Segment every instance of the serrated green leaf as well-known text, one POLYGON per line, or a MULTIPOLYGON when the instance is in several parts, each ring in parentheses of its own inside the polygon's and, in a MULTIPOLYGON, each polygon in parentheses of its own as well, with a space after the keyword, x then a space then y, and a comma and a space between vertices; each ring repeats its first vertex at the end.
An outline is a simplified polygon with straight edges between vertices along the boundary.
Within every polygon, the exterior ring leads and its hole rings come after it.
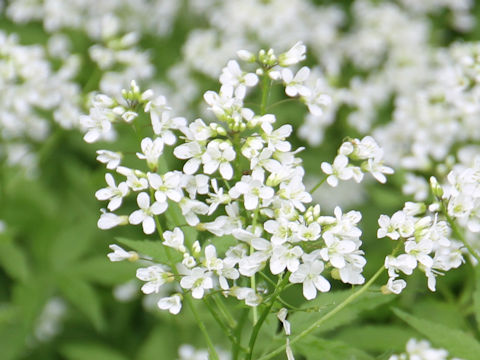
MULTIPOLYGON (((160 241, 142 240, 134 240, 128 239, 121 237, 117 237, 116 240, 123 245, 127 246, 133 250, 137 251, 138 253, 152 257, 156 261, 164 264, 168 264, 169 260, 166 254, 166 250, 164 245, 160 241)), ((178 262, 182 259, 182 255, 176 251, 170 248, 170 253, 174 262, 178 262)))
POLYGON ((90 320, 97 330, 103 330, 105 325, 104 317, 102 312, 100 300, 92 286, 83 280, 64 274, 57 280, 61 291, 67 300, 75 306, 90 320))
POLYGON ((5 272, 14 279, 20 281, 25 281, 29 275, 29 268, 26 256, 25 255, 21 248, 16 245, 12 240, 3 236, 0 236, 0 266, 4 268, 5 272))
POLYGON ((450 354, 452 356, 456 356, 466 360, 477 360, 480 353, 480 343, 473 337, 469 334, 457 329, 452 329, 451 327, 415 317, 398 309, 393 309, 394 313, 400 318, 426 337, 436 346, 446 349, 450 354))
MULTIPOLYGON (((305 303, 302 307, 306 309, 313 309, 312 311, 304 312, 296 312, 288 319, 292 324, 292 331, 298 333, 310 326, 320 317, 327 313, 358 289, 352 289, 319 294, 316 299, 305 303)), ((393 300, 395 296, 382 294, 380 291, 371 291, 365 293, 354 302, 333 317, 325 321, 316 331, 317 333, 331 330, 345 324, 350 323, 363 312, 374 309, 393 300)))
POLYGON ((335 334, 335 339, 346 342, 355 347, 368 351, 374 351, 379 352, 392 350, 397 351, 403 351, 408 340, 414 335, 412 330, 398 326, 390 325, 366 325, 368 326, 354 327, 348 327, 335 334), (382 338, 382 341, 377 340, 382 338))
POLYGON ((127 360, 128 358, 118 351, 111 348, 105 345, 96 343, 71 343, 61 347, 61 353, 69 360, 86 360, 84 359, 93 360, 127 360))
POLYGON ((353 347, 349 344, 344 342, 317 338, 310 336, 295 344, 294 347, 295 352, 298 352, 305 356, 307 360, 315 360, 319 359, 326 360, 336 360, 340 359, 345 360, 374 360, 374 358, 365 352, 353 347))

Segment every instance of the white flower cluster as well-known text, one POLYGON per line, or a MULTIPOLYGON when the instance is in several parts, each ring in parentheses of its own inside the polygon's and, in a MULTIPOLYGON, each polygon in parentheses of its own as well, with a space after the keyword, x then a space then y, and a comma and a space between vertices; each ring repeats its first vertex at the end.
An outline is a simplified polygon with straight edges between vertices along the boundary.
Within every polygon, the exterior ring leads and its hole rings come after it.
POLYGON ((462 360, 458 358, 453 358, 449 357, 448 351, 441 349, 437 349, 433 348, 429 342, 425 340, 421 340, 419 341, 413 338, 411 338, 406 345, 406 352, 401 354, 397 354, 390 356, 389 360, 462 360))
POLYGON ((402 210, 398 211, 391 216, 381 215, 378 221, 379 227, 377 234, 378 239, 386 237, 399 242, 394 254, 386 257, 385 262, 385 267, 388 271, 389 279, 385 289, 398 295, 407 285, 405 280, 399 279, 400 273, 410 276, 417 267, 425 274, 428 280, 428 287, 431 291, 435 291, 436 281, 436 276, 451 269, 459 267, 464 261, 462 254, 463 244, 450 238, 451 230, 447 222, 439 219, 440 213, 427 213, 425 204, 407 202, 402 210), (402 254, 394 256, 402 248, 402 254))
POLYGON ((58 70, 54 70, 49 58, 55 55, 47 53, 41 45, 21 45, 17 36, 0 31, 0 92, 3 94, 0 98, 0 158, 10 165, 19 165, 31 172, 35 171, 37 159, 34 149, 36 145, 44 141, 50 133, 50 116, 63 127, 68 129, 78 126, 78 119, 80 112, 79 89, 72 79, 76 76, 79 63, 77 58, 74 54, 58 60, 61 66, 58 70))
POLYGON ((473 235, 480 232, 480 157, 476 156, 469 167, 460 163, 455 165, 452 170, 448 173, 445 184, 441 186, 439 195, 445 203, 446 210, 449 216, 453 218, 459 225, 467 229, 473 235))
POLYGON ((340 147, 332 165, 324 161, 321 165, 322 170, 327 176, 326 182, 333 187, 337 186, 339 180, 349 180, 353 178, 357 183, 361 182, 365 172, 372 174, 375 179, 381 183, 386 183, 386 178, 384 174, 393 174, 393 169, 383 164, 383 151, 371 136, 366 136, 361 140, 355 139, 344 142, 340 147), (359 162, 359 166, 350 163, 350 161, 359 162))
MULTIPOLYGON (((137 158, 146 161, 147 171, 120 166, 122 155, 108 150, 100 150, 98 159, 123 178, 117 185, 112 174, 106 174, 107 187, 96 192, 98 200, 108 200, 108 209, 101 216, 97 225, 104 230, 122 224, 142 224, 144 234, 159 232, 163 245, 184 259, 180 263, 156 264, 138 269, 137 277, 147 283, 141 289, 146 293, 158 292, 163 283, 177 282, 183 292, 190 292, 195 299, 202 299, 211 289, 220 289, 225 296, 233 296, 251 306, 257 306, 263 299, 255 286, 245 287, 258 273, 267 269, 273 276, 288 277, 290 283, 303 285, 305 299, 314 299, 318 292, 330 291, 330 284, 324 272, 331 270, 333 277, 351 285, 365 282, 361 272, 366 262, 361 249, 361 231, 357 226, 362 214, 354 210, 344 214, 338 206, 332 216, 320 216, 320 206, 305 207, 312 200, 303 183, 304 169, 287 139, 293 130, 289 124, 275 128, 276 119, 273 114, 258 114, 243 105, 248 89, 259 84, 258 76, 285 81, 283 73, 305 57, 305 47, 299 42, 293 48, 277 57, 272 50, 260 52, 256 55, 242 50, 238 55, 259 67, 253 72, 243 71, 233 59, 223 70, 220 79, 222 86, 219 92, 207 91, 203 97, 219 121, 208 124, 199 118, 187 125, 185 118, 173 118, 163 96, 155 97, 151 89, 141 93, 135 82, 123 95, 123 99, 115 100, 105 95, 97 95, 89 115, 82 118, 82 122, 89 125, 84 139, 89 142, 111 137, 113 122, 135 123, 144 116, 139 109, 150 115, 149 123, 155 136, 142 138, 137 158), (182 221, 178 217, 173 228, 163 232, 164 222, 158 215, 172 212, 177 205, 187 224, 201 232, 200 240, 189 239, 181 228, 182 221), (136 193, 138 208, 129 215, 118 215, 114 213, 130 193, 136 193), (184 162, 182 171, 166 169, 164 157, 167 145, 173 147, 173 155, 184 162), (235 242, 224 252, 218 252, 214 240, 226 236, 235 242)), ((380 148, 367 139, 352 147, 351 155, 364 159, 379 160, 380 148)), ((173 313, 180 312, 182 293, 159 300, 158 306, 173 313)), ((135 255, 116 247, 110 257, 114 261, 122 259, 134 259, 135 255)), ((292 80, 287 85, 307 94, 311 90, 292 80)))

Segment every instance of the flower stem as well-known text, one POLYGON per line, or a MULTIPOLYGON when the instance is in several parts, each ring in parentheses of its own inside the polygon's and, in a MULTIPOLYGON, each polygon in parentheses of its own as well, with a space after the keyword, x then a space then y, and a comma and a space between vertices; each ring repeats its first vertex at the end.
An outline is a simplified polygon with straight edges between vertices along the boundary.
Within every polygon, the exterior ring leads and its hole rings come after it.
POLYGON ((280 277, 277 284, 275 290, 270 299, 270 304, 266 306, 260 317, 260 319, 256 322, 254 327, 252 331, 249 343, 249 353, 247 359, 252 360, 253 358, 253 352, 255 343, 259 332, 263 324, 270 312, 277 298, 281 292, 288 281, 289 276, 285 276, 283 279, 280 277))
MULTIPOLYGON (((194 304, 190 294, 184 292, 184 299, 193 314, 198 326, 202 333, 204 337, 207 344, 208 350, 212 360, 219 360, 218 355, 208 333, 208 332, 197 311, 194 304)), ((179 274, 174 262, 169 248, 165 246, 162 246, 165 252, 170 266, 175 276, 178 276, 179 274)), ((157 227, 157 231, 160 239, 163 239, 163 232, 157 215, 154 217, 157 227)))
MULTIPOLYGON (((322 324, 333 316, 339 312, 359 297, 368 290, 381 274, 384 270, 383 264, 381 267, 365 285, 361 287, 342 302, 319 319, 306 329, 294 337, 290 341, 290 346, 297 342, 304 337, 312 332, 322 324)), ((284 344, 279 347, 275 350, 263 356, 256 360, 265 360, 270 359, 279 354, 285 351, 286 345, 284 344)))
POLYGON ((237 347, 241 350, 246 353, 247 351, 248 350, 241 346, 241 345, 233 333, 232 328, 225 324, 216 312, 214 308, 210 305, 208 301, 204 298, 204 303, 207 308, 211 314, 212 316, 217 322, 227 336, 231 342, 233 346, 237 347))
MULTIPOLYGON (((256 208, 254 214, 252 224, 253 231, 255 231, 256 223, 257 225, 257 220, 259 213, 259 208, 256 208)), ((250 280, 250 285, 253 291, 256 293, 256 274, 253 274, 250 280)), ((258 311, 256 306, 254 307, 253 308, 253 323, 255 326, 258 320, 258 311)), ((253 254, 255 250, 251 244, 250 246, 250 255, 252 255, 253 254)))
POLYGON ((325 176, 322 180, 313 187, 311 191, 310 189, 310 194, 313 194, 326 180, 328 176, 325 176))

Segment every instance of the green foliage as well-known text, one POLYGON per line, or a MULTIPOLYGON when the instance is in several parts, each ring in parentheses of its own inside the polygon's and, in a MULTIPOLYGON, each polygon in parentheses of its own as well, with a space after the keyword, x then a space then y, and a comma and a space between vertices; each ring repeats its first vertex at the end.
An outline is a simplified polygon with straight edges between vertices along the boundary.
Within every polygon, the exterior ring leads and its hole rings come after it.
MULTIPOLYGON (((319 317, 327 313, 351 295, 356 289, 350 290, 341 290, 322 294, 315 299, 302 306, 307 311, 301 312, 297 312, 291 316, 289 320, 292 324, 292 330, 293 334, 298 333, 312 325, 319 317)), ((323 333, 337 328, 346 324, 350 324, 356 319, 361 316, 363 312, 375 309, 393 300, 394 295, 384 295, 378 290, 372 290, 362 295, 354 304, 347 307, 333 317, 325 321, 316 331, 316 333, 323 333)))
POLYGON ((473 360, 477 359, 480 352, 480 344, 472 335, 457 329, 434 322, 410 315, 398 309, 393 309, 394 313, 437 346, 446 349, 452 356, 456 356, 468 360, 473 360))
POLYGON ((354 347, 347 342, 329 340, 327 339, 321 339, 313 337, 308 337, 301 341, 294 346, 294 349, 303 355, 308 360, 322 359, 329 360, 345 359, 346 360, 373 360, 374 358, 365 352, 354 347))

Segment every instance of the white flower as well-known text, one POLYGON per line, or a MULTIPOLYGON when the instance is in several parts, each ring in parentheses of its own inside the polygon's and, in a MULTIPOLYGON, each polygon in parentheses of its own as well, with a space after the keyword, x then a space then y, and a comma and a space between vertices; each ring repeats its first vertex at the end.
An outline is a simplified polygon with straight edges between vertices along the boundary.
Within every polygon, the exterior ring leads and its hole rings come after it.
POLYGON ((324 241, 327 247, 322 249, 320 253, 324 261, 330 261, 331 265, 336 268, 340 269, 346 266, 346 257, 355 251, 357 247, 354 241, 348 240, 340 240, 329 231, 328 231, 323 234, 324 241))
POLYGON ((186 249, 184 245, 184 235, 180 228, 176 227, 173 231, 165 231, 163 234, 163 240, 164 238, 163 244, 167 246, 171 247, 183 253, 187 250, 186 249))
POLYGON ((114 152, 106 150, 97 150, 97 161, 106 164, 107 169, 113 170, 117 168, 118 167, 120 163, 122 158, 122 154, 118 152, 114 152))
POLYGON ((105 176, 105 180, 109 186, 106 188, 101 189, 96 192, 95 195, 98 200, 110 200, 107 207, 111 212, 117 209, 121 206, 123 198, 129 193, 129 188, 126 182, 123 182, 116 186, 114 178, 111 174, 107 173, 105 176))
POLYGON ((208 213, 209 207, 204 203, 200 201, 191 199, 184 197, 179 203, 182 213, 185 217, 185 219, 190 226, 194 226, 199 223, 199 219, 197 214, 204 215, 208 213))
POLYGON ((245 300, 246 305, 253 307, 257 306, 261 303, 262 299, 252 288, 242 287, 232 287, 228 293, 234 296, 239 300, 245 300))
POLYGON ((211 277, 211 272, 206 272, 206 268, 196 267, 190 270, 187 269, 185 276, 181 279, 180 284, 182 288, 187 289, 191 289, 192 293, 192 297, 196 299, 201 299, 204 295, 205 290, 213 288, 213 281, 211 277))
POLYGON ((189 159, 183 166, 183 170, 185 173, 190 175, 195 173, 198 169, 202 161, 202 156, 205 150, 204 146, 202 146, 198 141, 193 141, 182 144, 178 146, 174 149, 174 154, 178 159, 185 160, 189 159))
POLYGON ((148 167, 153 171, 156 171, 158 164, 158 158, 162 155, 163 151, 164 144, 162 139, 158 137, 153 140, 147 137, 141 141, 141 148, 143 153, 137 153, 137 157, 140 159, 146 159, 148 167))
POLYGON ((114 262, 126 260, 132 261, 136 261, 139 257, 137 253, 133 251, 126 251, 122 248, 116 244, 112 244, 108 246, 114 252, 107 254, 107 255, 110 260, 110 261, 114 262))
POLYGON ((214 213, 218 206, 218 205, 222 204, 226 204, 230 202, 231 200, 230 196, 228 194, 224 194, 224 190, 222 187, 218 187, 216 179, 212 179, 211 183, 214 192, 213 193, 209 193, 209 198, 207 199, 207 203, 211 203, 210 204, 209 210, 207 215, 210 215, 214 213))
POLYGON ((131 224, 136 225, 142 223, 143 230, 145 234, 152 234, 155 230, 155 222, 153 216, 158 215, 162 213, 167 209, 168 205, 167 203, 163 203, 155 202, 150 206, 150 197, 147 193, 143 192, 138 194, 137 199, 137 203, 140 209, 135 211, 129 216, 129 220, 131 224))
POLYGON ((352 178, 354 174, 353 173, 352 168, 348 166, 348 158, 344 155, 340 154, 336 156, 332 165, 326 162, 321 163, 321 168, 324 173, 328 175, 327 182, 330 186, 335 187, 338 185, 338 179, 344 180, 348 180, 352 178))
POLYGON ((268 200, 274 197, 274 190, 270 187, 263 184, 263 179, 258 177, 257 179, 252 176, 244 175, 241 180, 235 184, 235 186, 230 189, 229 194, 232 198, 236 199, 242 195, 244 196, 244 203, 245 209, 249 210, 253 210, 257 208, 259 204, 259 199, 268 200))
MULTIPOLYGON (((227 66, 223 68, 219 80, 222 85, 228 85, 232 86, 236 88, 241 87, 251 87, 255 86, 258 82, 258 76, 252 73, 244 73, 241 69, 238 63, 234 60, 230 60, 227 64, 227 66)), ((245 91, 243 88, 241 91, 245 91)))
POLYGON ((289 281, 292 283, 303 283, 303 293, 304 297, 308 300, 314 299, 317 294, 317 290, 324 292, 328 292, 330 289, 330 284, 321 274, 324 269, 324 265, 322 261, 318 260, 313 260, 315 261, 305 263, 300 265, 297 271, 296 271, 290 276, 289 281))
POLYGON ((384 166, 382 162, 372 158, 371 158, 362 166, 363 170, 364 170, 372 174, 376 180, 383 184, 384 183, 386 182, 386 178, 384 174, 393 174, 394 170, 390 167, 384 166))
POLYGON ((96 108, 92 108, 89 115, 82 115, 79 120, 82 126, 87 129, 87 131, 84 136, 84 140, 88 143, 92 143, 102 139, 110 140, 113 138, 114 134, 110 117, 106 113, 103 109, 96 108))
POLYGON ((188 194, 191 199, 195 199, 197 193, 204 195, 208 193, 210 177, 203 174, 197 175, 183 175, 182 180, 182 187, 184 187, 188 194))
POLYGON ((415 229, 415 225, 413 217, 405 214, 406 213, 402 211, 398 211, 394 213, 391 219, 385 215, 381 215, 379 218, 378 223, 380 227, 377 232, 377 238, 389 237, 393 240, 397 240, 400 237, 407 238, 413 235, 415 229))
POLYGON ((229 141, 213 140, 208 144, 205 152, 202 157, 202 161, 204 165, 204 172, 207 174, 213 174, 219 168, 220 173, 224 179, 229 180, 233 177, 233 168, 231 163, 235 158, 236 154, 233 147, 229 141))
POLYGON ((119 225, 124 225, 128 224, 128 216, 120 216, 113 213, 108 213, 103 210, 105 209, 102 209, 102 214, 99 219, 97 223, 98 228, 105 230, 110 229, 119 225))
POLYGON ((176 135, 170 130, 175 129, 179 129, 185 127, 187 123, 186 119, 181 117, 176 117, 172 118, 169 111, 164 111, 160 114, 156 111, 151 111, 150 113, 152 126, 155 134, 160 137, 165 144, 169 145, 173 145, 176 140, 176 135))
POLYGON ((276 275, 281 273, 287 268, 290 272, 294 272, 298 270, 300 262, 299 258, 302 256, 303 252, 302 248, 300 246, 296 246, 292 248, 282 245, 278 245, 273 248, 272 255, 270 259, 270 270, 272 274, 276 275))
POLYGON ((308 78, 311 70, 307 67, 303 67, 294 75, 290 69, 283 69, 281 74, 284 82, 286 86, 285 92, 288 96, 293 97, 299 95, 304 96, 308 96, 312 93, 309 88, 303 84, 308 78))
POLYGON ((386 287, 389 291, 395 294, 400 294, 406 286, 407 285, 404 279, 396 279, 392 277, 388 280, 386 287))
POLYGON ((173 281, 173 274, 167 271, 167 268, 161 265, 157 264, 146 268, 141 268, 137 269, 136 276, 139 279, 148 282, 143 285, 141 289, 145 294, 158 293, 161 286, 166 283, 173 281))
POLYGON ((157 305, 160 309, 164 310, 168 310, 170 313, 175 315, 179 313, 182 307, 182 298, 180 294, 174 294, 173 296, 161 298, 157 303, 157 305))
POLYGON ((159 202, 163 203, 167 201, 167 198, 175 202, 179 202, 183 198, 183 193, 181 189, 181 181, 182 173, 177 171, 172 171, 166 173, 162 176, 155 173, 148 173, 147 177, 151 187, 155 190, 155 199, 159 202))
POLYGON ((306 58, 306 46, 303 44, 304 43, 300 41, 295 44, 285 53, 279 54, 278 59, 279 65, 285 67, 293 65, 298 63, 306 58))
POLYGON ((277 151, 284 152, 290 151, 292 145, 287 141, 284 140, 291 134, 292 130, 292 126, 288 124, 284 125, 277 129, 273 131, 273 127, 269 122, 264 122, 261 126, 263 132, 262 137, 267 143, 268 148, 273 152, 277 151))

